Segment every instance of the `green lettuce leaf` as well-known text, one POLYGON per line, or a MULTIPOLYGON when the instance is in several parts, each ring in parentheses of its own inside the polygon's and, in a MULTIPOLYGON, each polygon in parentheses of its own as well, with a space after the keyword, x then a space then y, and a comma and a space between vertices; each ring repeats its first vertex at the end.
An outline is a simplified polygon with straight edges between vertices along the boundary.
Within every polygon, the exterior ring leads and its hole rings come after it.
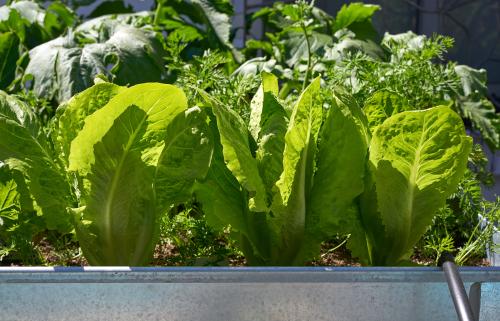
MULTIPOLYGON (((431 223, 436 211, 444 205, 446 198, 454 192, 465 171, 472 144, 471 138, 465 135, 464 125, 460 117, 448 107, 443 106, 421 111, 402 112, 389 118, 374 132, 370 148, 370 164, 375 186, 376 197, 366 198, 375 202, 361 205, 369 209, 376 206, 384 227, 384 240, 373 242, 372 264, 395 265, 409 258, 413 248, 431 223)), ((370 211, 362 214, 370 216, 370 211)), ((364 227, 370 230, 370 225, 364 227)), ((371 210, 372 215, 376 212, 371 210)))
POLYGON ((178 115, 168 126, 166 133, 165 146, 159 158, 155 176, 155 189, 158 207, 157 211, 161 214, 165 212, 170 206, 184 202, 192 197, 194 191, 193 187, 196 180, 202 179, 206 176, 211 162, 213 150, 213 139, 211 130, 209 128, 207 114, 198 107, 193 107, 178 115))
POLYGON ((57 129, 54 133, 54 141, 58 149, 59 154, 64 161, 67 168, 71 143, 83 127, 85 118, 107 104, 108 101, 126 88, 109 83, 99 83, 80 93, 74 96, 66 103, 61 105, 57 110, 57 116, 56 127, 57 129))
POLYGON ((260 212, 266 210, 268 206, 266 199, 266 191, 261 177, 259 173, 258 164, 255 158, 252 156, 249 143, 249 135, 246 125, 239 115, 224 106, 216 104, 212 104, 212 111, 216 118, 221 143, 223 147, 223 153, 227 167, 233 174, 238 181, 249 193, 249 206, 252 211, 260 212))
POLYGON ((367 117, 370 129, 374 130, 378 126, 381 124, 389 117, 400 112, 410 110, 410 108, 406 99, 394 93, 383 91, 376 92, 366 100, 364 105, 363 110, 367 117))
MULTIPOLYGON (((97 85, 94 93, 104 90, 104 100, 110 99, 107 104, 86 118, 83 127, 71 144, 69 159, 69 168, 81 177, 79 189, 83 191, 80 201, 80 207, 73 210, 77 236, 86 258, 94 265, 143 265, 148 263, 159 235, 158 215, 164 214, 172 205, 190 200, 193 190, 193 185, 197 179, 203 179, 208 170, 212 154, 212 139, 208 127, 206 114, 198 107, 186 110, 186 97, 180 89, 170 85, 150 83, 121 89, 113 98, 109 99, 110 90, 118 89, 111 86, 104 87, 97 85)), ((69 114, 69 118, 73 117, 74 110, 66 109, 69 114)), ((74 117, 74 124, 78 124, 80 117, 74 117)), ((84 102, 86 96, 80 96, 84 102)))
POLYGON ((104 135, 112 126, 116 118, 130 105, 135 105, 145 111, 148 116, 148 129, 142 142, 147 147, 152 141, 154 144, 144 150, 142 156, 149 165, 156 166, 164 144, 164 139, 168 124, 181 112, 187 108, 187 99, 182 91, 175 86, 156 83, 146 83, 131 87, 122 91, 111 99, 106 105, 89 116, 85 120, 85 125, 71 144, 69 159, 69 170, 78 172, 84 177, 89 171, 91 166, 94 162, 93 147, 104 135))
POLYGON ((72 197, 70 188, 63 173, 62 169, 55 156, 46 137, 41 133, 40 128, 35 116, 26 104, 0 91, 0 161, 6 164, 13 170, 19 171, 25 178, 27 187, 35 202, 35 208, 41 212, 47 228, 67 232, 71 230, 70 222, 66 207, 72 203, 72 197))
POLYGON ((264 183, 269 197, 271 197, 273 186, 279 178, 283 169, 283 154, 285 143, 284 139, 287 128, 287 113, 283 107, 276 98, 279 92, 277 77, 269 73, 262 72, 262 84, 258 90, 251 103, 251 112, 249 126, 250 133, 258 145, 256 155, 259 171, 264 183))

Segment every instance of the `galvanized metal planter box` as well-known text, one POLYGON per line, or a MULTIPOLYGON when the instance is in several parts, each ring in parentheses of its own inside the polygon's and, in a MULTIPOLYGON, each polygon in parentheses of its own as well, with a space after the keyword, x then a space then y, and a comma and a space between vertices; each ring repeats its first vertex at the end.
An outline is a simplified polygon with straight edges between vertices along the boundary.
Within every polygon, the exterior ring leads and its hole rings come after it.
MULTIPOLYGON (((334 321, 369 320, 419 321, 458 320, 443 273, 440 268, 190 268, 132 268, 124 267, 102 268, 57 268, 0 268, 0 319, 21 321, 66 320, 154 320, 213 321, 236 320, 242 321, 273 320, 330 320, 334 321)), ((480 321, 500 321, 500 268, 462 268, 460 272, 467 289, 472 286, 480 297, 480 321)))

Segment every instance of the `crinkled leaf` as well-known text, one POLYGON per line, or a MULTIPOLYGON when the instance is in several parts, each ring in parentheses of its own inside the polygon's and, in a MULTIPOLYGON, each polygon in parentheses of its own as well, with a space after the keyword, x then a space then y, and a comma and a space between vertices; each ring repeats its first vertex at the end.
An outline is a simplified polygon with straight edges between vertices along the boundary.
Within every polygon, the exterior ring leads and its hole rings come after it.
POLYGON ((183 202, 187 201, 192 197, 193 191, 193 185, 196 180, 203 179, 206 175, 208 171, 212 157, 213 149, 213 140, 212 133, 209 129, 207 115, 198 107, 193 107, 178 115, 169 125, 166 132, 165 146, 160 156, 156 170, 155 179, 155 189, 157 197, 158 211, 162 213, 171 206, 183 202))
POLYGON ((262 72, 262 84, 258 90, 251 103, 251 111, 249 127, 251 133, 258 145, 256 156, 260 173, 265 185, 269 197, 271 197, 271 192, 283 169, 283 154, 285 142, 284 138, 287 128, 287 114, 282 105, 278 102, 276 97, 279 91, 278 80, 273 74, 262 72))
MULTIPOLYGON (((376 190, 378 211, 385 227, 386 248, 376 252, 379 257, 374 258, 372 263, 392 265, 397 264, 409 257, 413 248, 431 223, 436 211, 444 205, 446 198, 454 192, 467 167, 467 159, 471 149, 472 141, 465 133, 463 123, 460 117, 448 107, 443 106, 421 111, 403 112, 390 117, 375 131, 370 148, 370 162, 373 167, 376 190)), ((372 208, 376 204, 369 204, 372 208)))
POLYGON ((43 135, 40 135, 39 127, 33 115, 29 110, 29 107, 14 98, 2 93, 0 97, 0 160, 14 170, 21 172, 26 180, 27 187, 41 212, 48 228, 66 232, 70 230, 69 218, 65 208, 71 204, 72 199, 69 186, 66 181, 62 170, 56 162, 48 143, 43 135))
POLYGON ((82 25, 75 30, 75 32, 48 42, 36 47, 30 51, 30 61, 24 73, 34 76, 32 86, 36 94, 42 97, 50 99, 54 98, 60 103, 66 101, 75 94, 91 86, 96 75, 103 74, 119 85, 135 84, 153 81, 159 81, 163 78, 165 70, 162 62, 163 50, 153 32, 137 28, 108 19, 92 24, 82 25), (81 44, 79 38, 82 34, 86 34, 86 43, 81 44), (99 34, 94 34, 94 29, 100 30, 99 34))
POLYGON ((410 110, 410 108, 406 99, 398 95, 398 94, 385 91, 376 92, 366 100, 364 105, 363 110, 368 120, 369 127, 373 130, 391 116, 400 112, 410 110))
POLYGON ((487 80, 487 75, 485 69, 475 69, 465 65, 457 65, 454 67, 455 73, 459 76, 462 86, 462 94, 466 96, 475 94, 479 94, 486 95, 488 91, 486 84, 487 80))

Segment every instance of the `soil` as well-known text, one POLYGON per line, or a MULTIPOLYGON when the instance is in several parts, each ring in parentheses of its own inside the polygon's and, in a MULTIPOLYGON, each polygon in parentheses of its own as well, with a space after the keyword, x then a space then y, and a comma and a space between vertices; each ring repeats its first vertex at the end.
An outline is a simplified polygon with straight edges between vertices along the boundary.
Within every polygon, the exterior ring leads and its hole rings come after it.
MULTIPOLYGON (((76 243, 64 244, 64 248, 56 248, 45 239, 41 239, 36 246, 36 249, 40 254, 39 262, 36 262, 32 265, 57 266, 87 266, 88 263, 82 254, 76 243)), ((346 246, 337 246, 333 243, 326 242, 321 249, 321 253, 318 259, 308 262, 305 266, 348 266, 357 267, 362 266, 357 258, 353 258, 349 250, 346 246)), ((179 251, 175 246, 167 242, 160 242, 155 251, 151 266, 182 266, 183 264, 179 251)), ((212 265, 223 266, 246 266, 246 260, 241 256, 234 254, 226 258, 217 259, 209 257, 193 258, 193 264, 189 265, 202 266, 212 265)), ((417 252, 411 258, 412 262, 418 265, 425 266, 434 266, 434 260, 417 252)), ((484 258, 475 258, 468 263, 469 266, 489 266, 489 262, 484 258)), ((17 266, 23 265, 18 261, 14 260, 0 262, 0 265, 17 266)))

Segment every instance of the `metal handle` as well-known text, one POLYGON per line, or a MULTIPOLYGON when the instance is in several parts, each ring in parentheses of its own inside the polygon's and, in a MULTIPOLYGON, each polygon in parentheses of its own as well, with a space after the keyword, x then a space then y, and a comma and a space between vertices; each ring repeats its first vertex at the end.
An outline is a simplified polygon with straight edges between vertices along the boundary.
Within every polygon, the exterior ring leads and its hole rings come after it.
POLYGON ((479 321, 480 293, 480 284, 474 284, 471 287, 471 296, 473 300, 474 308, 465 290, 464 284, 461 278, 453 257, 450 253, 444 253, 440 260, 440 265, 442 266, 448 285, 450 293, 454 303, 458 318, 461 321, 479 321))

